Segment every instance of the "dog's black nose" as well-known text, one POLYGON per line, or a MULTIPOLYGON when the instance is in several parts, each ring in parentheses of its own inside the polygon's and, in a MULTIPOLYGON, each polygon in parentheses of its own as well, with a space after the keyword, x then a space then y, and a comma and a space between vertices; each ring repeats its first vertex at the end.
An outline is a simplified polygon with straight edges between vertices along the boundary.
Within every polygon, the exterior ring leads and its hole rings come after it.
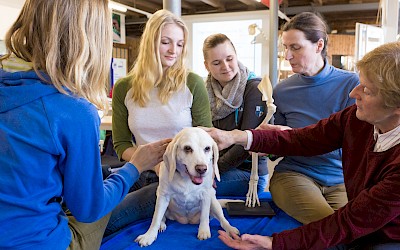
POLYGON ((204 174, 207 170, 207 166, 205 165, 196 165, 195 168, 196 172, 200 174, 204 174))

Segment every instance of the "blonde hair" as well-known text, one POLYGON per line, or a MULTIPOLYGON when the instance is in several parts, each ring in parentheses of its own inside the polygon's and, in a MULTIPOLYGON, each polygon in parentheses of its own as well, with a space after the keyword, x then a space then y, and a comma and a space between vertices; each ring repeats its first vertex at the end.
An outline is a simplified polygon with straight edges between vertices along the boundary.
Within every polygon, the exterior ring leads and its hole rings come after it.
POLYGON ((74 95, 85 98, 100 109, 107 109, 106 88, 109 77, 109 71, 112 53, 112 29, 111 16, 107 0, 26 0, 19 16, 8 32, 5 41, 7 49, 7 53, 0 61, 7 59, 13 54, 26 61, 33 63, 33 69, 44 81, 55 86, 61 93, 68 94, 67 88, 74 95), (47 81, 42 72, 46 73, 49 77, 51 82, 47 81))
POLYGON ((368 79, 374 83, 378 90, 378 94, 382 97, 385 106, 389 108, 400 108, 400 42, 394 42, 392 43, 388 43, 376 48, 365 55, 361 60, 356 63, 356 67, 365 74, 368 79))
POLYGON ((159 98, 163 104, 167 103, 172 94, 183 87, 186 83, 187 71, 185 64, 185 60, 187 52, 186 44, 188 35, 188 32, 186 26, 182 20, 169 11, 165 10, 159 10, 153 14, 147 23, 139 46, 139 52, 138 57, 133 68, 127 76, 131 76, 132 96, 133 100, 139 104, 139 106, 144 107, 149 100, 149 93, 155 87, 159 89, 159 98), (159 51, 161 39, 161 33, 166 24, 176 24, 182 28, 184 33, 184 42, 182 52, 176 63, 163 72, 159 51))

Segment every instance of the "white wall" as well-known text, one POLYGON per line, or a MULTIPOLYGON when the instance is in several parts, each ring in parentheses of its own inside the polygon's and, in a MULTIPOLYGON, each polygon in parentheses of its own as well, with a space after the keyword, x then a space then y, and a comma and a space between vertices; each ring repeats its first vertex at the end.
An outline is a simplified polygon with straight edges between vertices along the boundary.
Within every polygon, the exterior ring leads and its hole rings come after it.
MULTIPOLYGON (((261 20, 261 25, 266 37, 268 37, 269 31, 269 10, 264 10, 262 11, 239 12, 231 13, 208 14, 194 15, 186 15, 181 17, 185 22, 189 30, 188 53, 187 63, 189 68, 196 71, 196 73, 202 74, 202 72, 197 72, 198 65, 203 65, 202 44, 206 36, 217 32, 224 33, 229 37, 232 28, 223 27, 222 24, 219 28, 215 26, 215 22, 229 21, 248 22, 245 20, 254 20, 258 19, 261 20), (201 37, 200 41, 193 41, 193 24, 198 23, 210 23, 208 35, 206 30, 201 31, 205 34, 196 34, 196 36, 201 37), (194 47, 196 51, 193 53, 194 47)), ((261 56, 261 75, 267 74, 269 70, 269 62, 268 57, 269 53, 268 48, 268 41, 266 41, 261 44, 261 55, 255 55, 257 56, 261 56)), ((254 46, 254 45, 250 43, 253 37, 248 35, 247 27, 247 23, 245 28, 242 28, 244 33, 243 39, 248 41, 239 46, 239 41, 232 41, 236 47, 241 46, 247 46, 251 52, 254 46)), ((238 53, 238 57, 239 61, 244 58, 250 55, 242 55, 238 53)), ((245 65, 252 69, 251 65, 245 65)))
POLYGON ((4 40, 5 35, 8 30, 18 16, 23 5, 25 1, 26 0, 0 0, 0 40, 4 40))

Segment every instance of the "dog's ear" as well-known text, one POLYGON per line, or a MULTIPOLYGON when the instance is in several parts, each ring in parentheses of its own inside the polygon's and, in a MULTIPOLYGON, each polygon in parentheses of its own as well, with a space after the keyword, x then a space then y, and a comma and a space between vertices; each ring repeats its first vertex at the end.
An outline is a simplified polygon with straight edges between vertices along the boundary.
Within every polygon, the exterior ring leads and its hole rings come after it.
POLYGON ((219 152, 218 147, 215 141, 213 141, 213 147, 212 145, 213 151, 213 167, 215 175, 218 181, 220 181, 220 175, 218 166, 219 152))
POLYGON ((165 165, 169 171, 169 181, 172 181, 174 175, 176 170, 176 152, 178 145, 178 144, 175 139, 174 140, 170 142, 163 156, 163 158, 165 165))

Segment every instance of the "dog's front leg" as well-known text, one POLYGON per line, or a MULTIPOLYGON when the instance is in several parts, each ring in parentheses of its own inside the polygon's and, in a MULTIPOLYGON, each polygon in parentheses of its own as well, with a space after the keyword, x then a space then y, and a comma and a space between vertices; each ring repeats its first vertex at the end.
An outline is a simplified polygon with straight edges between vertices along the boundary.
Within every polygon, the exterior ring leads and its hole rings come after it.
MULTIPOLYGON (((155 209, 150 227, 149 228, 145 234, 141 235, 138 236, 135 240, 135 242, 138 242, 140 246, 148 246, 152 244, 155 240, 157 238, 158 230, 160 229, 161 223, 165 214, 165 213, 170 201, 170 196, 157 196, 156 204, 155 209)), ((165 229, 165 223, 163 223, 164 231, 165 229)))
POLYGON ((233 233, 238 235, 240 234, 239 230, 235 227, 231 226, 224 216, 222 208, 220 204, 214 195, 211 199, 211 215, 217 219, 220 223, 221 226, 228 234, 233 233))
POLYGON ((210 226, 209 227, 210 215, 210 211, 211 201, 210 196, 205 194, 201 202, 200 222, 199 226, 198 235, 197 234, 198 239, 203 240, 207 239, 211 237, 210 226))

